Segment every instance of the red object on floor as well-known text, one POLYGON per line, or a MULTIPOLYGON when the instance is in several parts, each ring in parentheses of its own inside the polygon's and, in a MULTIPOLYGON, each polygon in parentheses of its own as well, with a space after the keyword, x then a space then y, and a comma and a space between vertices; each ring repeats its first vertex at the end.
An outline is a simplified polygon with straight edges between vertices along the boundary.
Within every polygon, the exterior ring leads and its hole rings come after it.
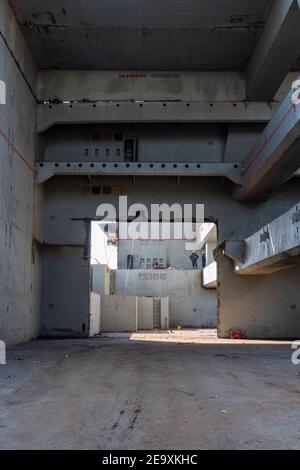
POLYGON ((236 332, 232 329, 230 331, 230 339, 241 339, 242 337, 242 333, 240 329, 236 332))

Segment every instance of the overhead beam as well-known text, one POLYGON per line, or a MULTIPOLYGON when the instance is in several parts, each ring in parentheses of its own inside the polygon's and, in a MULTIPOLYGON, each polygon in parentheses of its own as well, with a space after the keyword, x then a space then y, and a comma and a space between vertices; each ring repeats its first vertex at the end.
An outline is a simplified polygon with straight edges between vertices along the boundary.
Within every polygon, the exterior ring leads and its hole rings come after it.
POLYGON ((242 184, 243 180, 241 173, 241 164, 237 163, 180 163, 134 162, 130 163, 118 162, 85 162, 81 163, 69 162, 41 162, 36 164, 36 182, 40 184, 45 182, 52 177, 56 175, 73 176, 80 176, 84 175, 95 176, 111 175, 122 176, 183 176, 213 176, 226 177, 237 184, 242 184))
POLYGON ((247 99, 253 101, 265 101, 272 100, 288 72, 289 72, 299 56, 300 52, 300 0, 275 0, 273 7, 270 13, 266 24, 254 53, 249 63, 246 76, 246 89, 247 99))
POLYGON ((245 240, 246 249, 245 250, 245 257, 243 262, 235 261, 234 266, 235 272, 240 275, 259 275, 272 273, 300 263, 300 202, 287 212, 245 240))
POLYGON ((40 102, 88 102, 92 103, 110 101, 120 102, 133 101, 186 101, 219 102, 228 101, 237 102, 246 100, 245 79, 245 72, 186 72, 128 71, 78 70, 49 70, 39 72, 38 79, 38 97, 40 102))
POLYGON ((294 93, 292 89, 262 134, 258 142, 250 152, 243 165, 244 184, 234 192, 235 199, 242 201, 249 200, 263 200, 274 190, 278 188, 297 172, 300 167, 300 105, 293 104, 294 93))
POLYGON ((167 101, 143 102, 138 101, 134 102, 119 102, 112 101, 108 102, 82 103, 65 104, 59 103, 60 104, 51 103, 37 105, 37 130, 40 134, 52 126, 58 124, 83 124, 121 122, 137 122, 141 123, 164 122, 205 122, 223 123, 230 122, 269 122, 278 106, 275 102, 271 106, 267 103, 226 102, 198 102, 194 101, 170 102, 167 101))

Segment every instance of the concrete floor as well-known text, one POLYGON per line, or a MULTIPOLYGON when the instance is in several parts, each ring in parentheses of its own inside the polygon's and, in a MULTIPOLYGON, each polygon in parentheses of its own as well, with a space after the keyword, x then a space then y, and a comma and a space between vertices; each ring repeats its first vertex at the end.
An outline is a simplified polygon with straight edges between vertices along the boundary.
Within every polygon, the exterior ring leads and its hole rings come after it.
POLYGON ((171 333, 155 333, 128 335, 113 335, 87 340, 61 340, 37 341, 9 349, 7 366, 0 366, 0 449, 237 449, 300 449, 300 366, 291 365, 291 343, 232 341, 217 340, 214 331, 191 331, 171 333))

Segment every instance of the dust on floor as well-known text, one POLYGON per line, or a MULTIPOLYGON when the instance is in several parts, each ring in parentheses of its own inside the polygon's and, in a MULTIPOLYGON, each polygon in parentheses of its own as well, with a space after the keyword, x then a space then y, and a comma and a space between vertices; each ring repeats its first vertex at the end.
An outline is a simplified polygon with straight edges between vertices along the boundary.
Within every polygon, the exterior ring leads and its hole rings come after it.
POLYGON ((0 449, 249 449, 300 449, 300 367, 291 363, 291 343, 285 342, 218 340, 214 330, 184 330, 172 332, 144 332, 136 334, 105 335, 96 339, 35 341, 8 349, 7 366, 0 366, 0 449))

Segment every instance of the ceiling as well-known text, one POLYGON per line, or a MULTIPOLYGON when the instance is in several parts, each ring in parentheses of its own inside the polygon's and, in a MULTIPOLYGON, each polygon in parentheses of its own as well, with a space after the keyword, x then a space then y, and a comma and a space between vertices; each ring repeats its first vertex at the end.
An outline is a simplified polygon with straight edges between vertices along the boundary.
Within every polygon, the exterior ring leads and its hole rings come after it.
POLYGON ((93 69, 126 70, 244 70, 254 49, 274 0, 77 0, 9 0, 31 51, 38 66, 43 69, 93 69))

